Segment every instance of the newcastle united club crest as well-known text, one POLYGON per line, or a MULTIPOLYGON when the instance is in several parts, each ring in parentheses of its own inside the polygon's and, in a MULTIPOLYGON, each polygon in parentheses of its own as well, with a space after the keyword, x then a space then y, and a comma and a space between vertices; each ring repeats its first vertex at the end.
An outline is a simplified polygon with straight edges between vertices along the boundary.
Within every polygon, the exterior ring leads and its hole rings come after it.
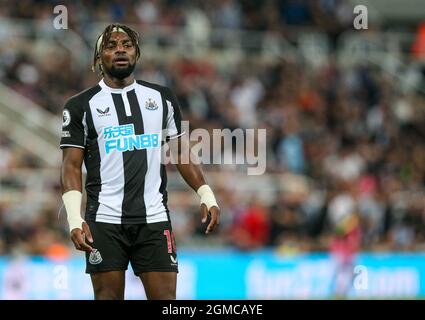
POLYGON ((154 110, 158 109, 158 105, 156 103, 153 99, 149 98, 145 103, 145 108, 148 110, 154 110))

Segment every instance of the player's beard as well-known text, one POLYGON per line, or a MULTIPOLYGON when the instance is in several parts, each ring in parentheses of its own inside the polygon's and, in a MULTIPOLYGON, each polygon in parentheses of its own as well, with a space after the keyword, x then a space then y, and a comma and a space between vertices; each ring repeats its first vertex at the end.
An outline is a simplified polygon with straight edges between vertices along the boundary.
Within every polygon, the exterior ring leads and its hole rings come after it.
POLYGON ((135 68, 135 62, 134 64, 128 63, 129 64, 125 67, 117 67, 113 65, 112 66, 110 69, 106 69, 105 67, 105 72, 112 77, 115 78, 122 80, 130 76, 133 72, 135 68))

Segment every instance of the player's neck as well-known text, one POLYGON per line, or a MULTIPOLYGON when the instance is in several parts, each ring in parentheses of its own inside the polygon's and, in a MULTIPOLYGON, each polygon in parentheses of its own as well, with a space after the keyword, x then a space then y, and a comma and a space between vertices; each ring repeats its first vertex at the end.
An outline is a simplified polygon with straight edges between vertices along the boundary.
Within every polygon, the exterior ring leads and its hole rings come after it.
POLYGON ((105 83, 108 87, 115 88, 122 88, 126 87, 130 85, 134 82, 134 77, 135 76, 131 75, 129 77, 122 79, 120 79, 112 77, 105 75, 103 79, 105 83))

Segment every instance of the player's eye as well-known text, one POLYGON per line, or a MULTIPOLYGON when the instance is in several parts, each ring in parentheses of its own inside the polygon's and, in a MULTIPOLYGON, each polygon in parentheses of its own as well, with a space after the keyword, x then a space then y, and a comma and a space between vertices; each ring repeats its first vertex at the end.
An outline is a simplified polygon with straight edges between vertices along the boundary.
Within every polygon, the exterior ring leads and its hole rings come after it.
POLYGON ((109 43, 106 45, 106 48, 111 49, 115 47, 115 43, 111 43, 113 42, 109 43))

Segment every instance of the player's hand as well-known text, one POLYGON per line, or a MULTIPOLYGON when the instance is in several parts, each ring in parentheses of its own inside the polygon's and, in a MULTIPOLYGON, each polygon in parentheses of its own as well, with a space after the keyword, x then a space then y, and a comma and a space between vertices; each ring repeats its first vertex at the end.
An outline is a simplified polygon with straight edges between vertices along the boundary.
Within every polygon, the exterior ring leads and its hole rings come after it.
POLYGON ((213 231, 215 227, 219 224, 220 220, 220 209, 216 206, 212 206, 208 212, 208 210, 206 205, 205 204, 201 204, 201 209, 202 223, 206 223, 209 215, 211 218, 210 222, 207 227, 205 234, 207 234, 213 231))
POLYGON ((86 237, 89 242, 93 243, 93 239, 88 224, 84 221, 82 224, 82 229, 78 228, 74 228, 71 232, 71 240, 73 241, 74 245, 77 250, 84 251, 89 253, 94 249, 84 241, 86 237))

